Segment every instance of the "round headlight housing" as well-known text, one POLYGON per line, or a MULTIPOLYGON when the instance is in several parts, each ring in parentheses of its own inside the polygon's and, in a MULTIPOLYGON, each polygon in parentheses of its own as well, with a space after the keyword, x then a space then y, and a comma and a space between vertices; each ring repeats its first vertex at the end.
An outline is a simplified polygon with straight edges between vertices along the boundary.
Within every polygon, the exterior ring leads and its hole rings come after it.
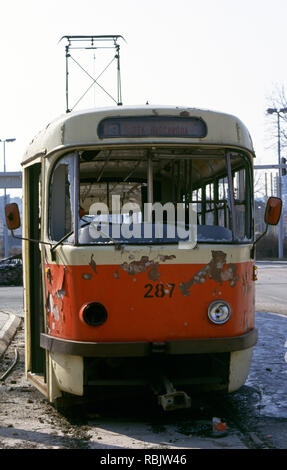
POLYGON ((82 308, 80 313, 80 317, 87 325, 96 327, 101 325, 106 322, 107 318, 107 312, 105 308, 101 303, 96 302, 92 302, 87 304, 82 308))
POLYGON ((231 310, 229 305, 227 302, 223 301, 214 301, 209 305, 208 310, 208 316, 211 321, 215 324, 222 324, 226 323, 229 319, 231 314, 231 310))

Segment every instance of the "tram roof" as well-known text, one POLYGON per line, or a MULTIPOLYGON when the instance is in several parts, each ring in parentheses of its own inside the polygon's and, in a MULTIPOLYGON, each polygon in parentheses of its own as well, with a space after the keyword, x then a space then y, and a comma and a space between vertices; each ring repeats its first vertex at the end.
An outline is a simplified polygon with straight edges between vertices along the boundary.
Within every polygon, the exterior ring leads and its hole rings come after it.
POLYGON ((172 137, 173 144, 217 145, 230 146, 247 149, 250 153, 254 153, 252 141, 247 128, 238 117, 225 113, 202 109, 185 107, 169 106, 158 106, 146 105, 144 106, 121 106, 110 108, 94 108, 65 114, 53 121, 32 140, 24 155, 22 164, 25 164, 37 158, 48 154, 56 149, 95 145, 113 145, 117 143, 128 144, 142 140, 142 142, 158 144, 167 143, 171 144, 171 139, 166 137, 144 137, 144 139, 136 137, 99 138, 97 131, 99 123, 105 118, 157 116, 188 117, 194 117, 201 118, 207 126, 207 133, 205 137, 172 137))

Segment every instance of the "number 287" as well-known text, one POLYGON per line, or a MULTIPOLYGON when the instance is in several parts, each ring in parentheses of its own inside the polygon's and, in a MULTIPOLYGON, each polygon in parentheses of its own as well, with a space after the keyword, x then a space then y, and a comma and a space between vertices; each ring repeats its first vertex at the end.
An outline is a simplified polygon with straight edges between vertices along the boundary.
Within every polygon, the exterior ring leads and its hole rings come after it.
POLYGON ((144 286, 146 290, 145 294, 144 295, 145 298, 154 298, 152 297, 162 298, 167 295, 171 298, 173 294, 175 286, 175 284, 168 283, 168 288, 167 288, 162 284, 161 283, 153 285, 154 284, 149 283, 144 286))

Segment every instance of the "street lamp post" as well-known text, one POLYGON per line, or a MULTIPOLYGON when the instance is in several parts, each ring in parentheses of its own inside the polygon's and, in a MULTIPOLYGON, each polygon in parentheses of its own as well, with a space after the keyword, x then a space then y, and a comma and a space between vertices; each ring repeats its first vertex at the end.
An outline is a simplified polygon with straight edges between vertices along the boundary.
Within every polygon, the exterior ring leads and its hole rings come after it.
MULTIPOLYGON (((3 226, 4 238, 4 258, 7 258, 9 255, 8 233, 8 230, 5 222, 4 222, 3 226)), ((5 177, 6 169, 6 151, 5 146, 6 142, 13 142, 17 139, 13 138, 9 138, 7 139, 0 139, 0 140, 3 144, 3 149, 4 169, 4 175, 5 177)), ((5 207, 7 203, 7 199, 6 188, 4 188, 4 207, 5 207)), ((3 220, 5 221, 5 217, 3 215, 3 220)))
MULTIPOLYGON (((268 108, 267 111, 268 114, 277 114, 277 135, 278 143, 277 141, 278 149, 278 165, 282 164, 281 163, 281 153, 280 130, 280 117, 282 117, 280 113, 287 113, 287 107, 285 108, 279 108, 281 109, 273 108, 268 108)), ((283 217, 281 217, 279 222, 278 245, 278 259, 283 258, 283 217)), ((282 174, 282 171, 279 166, 278 171, 278 197, 282 199, 282 182, 281 178, 282 174)))

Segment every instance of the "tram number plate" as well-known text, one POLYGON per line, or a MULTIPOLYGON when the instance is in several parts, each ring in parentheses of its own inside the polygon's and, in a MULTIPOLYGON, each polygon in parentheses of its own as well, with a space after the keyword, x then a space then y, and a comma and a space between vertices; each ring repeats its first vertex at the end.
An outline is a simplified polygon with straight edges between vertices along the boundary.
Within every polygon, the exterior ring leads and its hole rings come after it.
POLYGON ((167 296, 171 298, 173 294, 175 286, 176 285, 172 283, 168 283, 166 287, 164 284, 159 283, 154 285, 154 284, 149 283, 144 286, 146 290, 145 294, 144 295, 145 298, 151 298, 155 297, 160 298, 167 296))

